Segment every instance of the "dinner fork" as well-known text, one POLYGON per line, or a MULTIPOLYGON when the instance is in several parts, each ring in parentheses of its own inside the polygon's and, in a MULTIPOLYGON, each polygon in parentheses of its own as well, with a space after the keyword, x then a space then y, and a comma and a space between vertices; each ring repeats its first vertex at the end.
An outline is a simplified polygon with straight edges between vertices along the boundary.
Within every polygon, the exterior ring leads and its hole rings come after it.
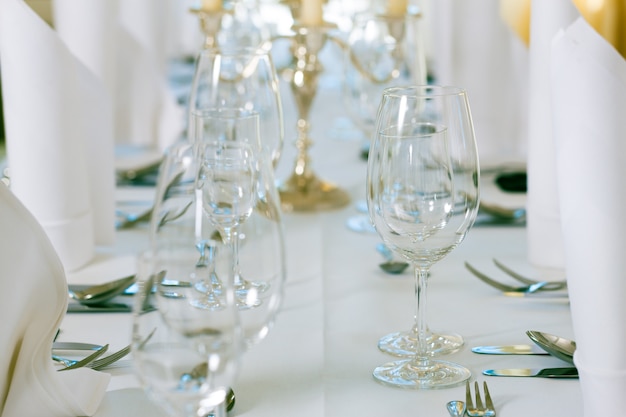
POLYGON ((483 405, 479 389, 479 385, 477 381, 475 381, 475 404, 473 403, 471 393, 470 385, 469 381, 466 381, 466 411, 469 417, 496 417, 496 411, 491 398, 486 381, 483 382, 485 405, 483 405))
POLYGON ((123 348, 107 356, 102 358, 89 361, 82 360, 78 361, 65 358, 54 355, 52 356, 53 360, 60 362, 66 365, 66 368, 60 370, 75 369, 80 366, 75 366, 83 362, 81 366, 90 368, 96 370, 100 370, 105 368, 113 363, 118 361, 130 353, 131 347, 132 346, 128 345, 123 348))
MULTIPOLYGON (((493 259, 494 264, 501 270, 506 273, 513 278, 519 281, 528 285, 530 285, 543 281, 538 281, 525 277, 509 268, 497 260, 493 259)), ((546 290, 559 290, 565 288, 567 284, 566 279, 561 281, 553 281, 547 282, 543 289, 546 290)))
POLYGON ((465 262, 465 267, 474 275, 482 281, 489 285, 506 293, 514 293, 518 294, 522 293, 531 294, 536 292, 544 288, 544 287, 550 283, 546 281, 540 281, 536 282, 523 286, 518 287, 502 283, 498 281, 492 279, 476 269, 472 266, 469 263, 465 262))

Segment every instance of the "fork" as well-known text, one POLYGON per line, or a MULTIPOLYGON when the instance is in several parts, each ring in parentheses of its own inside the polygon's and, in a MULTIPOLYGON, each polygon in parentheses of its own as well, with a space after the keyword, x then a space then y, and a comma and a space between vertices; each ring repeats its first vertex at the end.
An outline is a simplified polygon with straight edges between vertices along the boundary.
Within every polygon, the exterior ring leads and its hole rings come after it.
MULTIPOLYGON (((99 370, 103 369, 117 361, 121 359, 130 353, 131 347, 132 346, 128 345, 123 348, 103 358, 98 359, 87 362, 81 365, 95 370, 99 370)), ((52 356, 53 360, 60 362, 66 365, 67 367, 60 370, 65 370, 69 368, 73 369, 77 368, 76 364, 84 361, 84 359, 80 361, 72 360, 54 355, 52 356)))
POLYGON ((544 287, 550 283, 546 281, 538 281, 522 286, 518 287, 502 283, 498 281, 492 279, 476 269, 467 262, 465 262, 465 267, 474 275, 482 281, 489 285, 506 293, 527 293, 531 294, 536 292, 544 288, 544 287))
POLYGON ((472 400, 470 385, 469 381, 466 381, 466 404, 467 406, 466 411, 469 417, 496 417, 496 411, 491 398, 486 381, 483 382, 483 386, 485 402, 484 406, 479 389, 479 385, 477 381, 475 381, 475 406, 472 400))
MULTIPOLYGON (((542 281, 538 281, 525 277, 509 268, 497 260, 493 259, 494 264, 501 270, 506 273, 513 278, 525 284, 531 285, 542 281)), ((565 288, 567 284, 566 279, 561 281, 554 281, 546 282, 546 285, 542 288, 545 290, 559 290, 565 288)))

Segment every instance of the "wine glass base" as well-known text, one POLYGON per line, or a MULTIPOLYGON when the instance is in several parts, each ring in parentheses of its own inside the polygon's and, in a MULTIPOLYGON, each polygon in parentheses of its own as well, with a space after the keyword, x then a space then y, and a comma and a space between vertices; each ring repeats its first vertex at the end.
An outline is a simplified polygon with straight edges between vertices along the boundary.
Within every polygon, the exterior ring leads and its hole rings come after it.
POLYGON ((384 385, 394 387, 408 389, 438 389, 454 387, 462 384, 471 377, 471 372, 466 368, 460 365, 446 361, 434 360, 429 361, 426 366, 416 365, 412 359, 406 359, 387 363, 374 369, 373 375, 376 381, 384 385))
POLYGON ((320 180, 313 175, 308 176, 293 174, 291 178, 282 184, 278 188, 282 205, 285 211, 317 211, 330 210, 346 206, 351 201, 348 193, 334 184, 320 180))
MULTIPOLYGON (((378 347, 382 352, 398 357, 413 357, 417 349, 417 339, 416 334, 412 331, 403 331, 389 334, 383 337, 379 340, 378 347)), ((453 353, 461 349, 464 343, 462 336, 454 333, 446 333, 430 332, 427 338, 427 349, 430 356, 439 356, 453 353)))

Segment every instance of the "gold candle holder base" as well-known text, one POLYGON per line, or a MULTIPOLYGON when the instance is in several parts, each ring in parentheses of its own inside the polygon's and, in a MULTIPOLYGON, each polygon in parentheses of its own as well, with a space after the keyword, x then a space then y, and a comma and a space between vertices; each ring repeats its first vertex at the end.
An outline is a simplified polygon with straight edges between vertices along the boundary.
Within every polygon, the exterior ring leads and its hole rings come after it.
POLYGON ((292 176, 278 187, 281 200, 281 205, 285 211, 320 211, 336 209, 346 206, 350 201, 350 196, 343 190, 334 184, 324 181, 320 179, 312 173, 306 174, 299 174, 295 171, 292 176))
POLYGON ((319 26, 312 26, 296 24, 292 27, 295 33, 293 38, 292 51, 294 59, 289 71, 290 77, 290 84, 298 110, 297 130, 298 134, 296 145, 298 152, 293 173, 289 178, 278 187, 283 209, 287 211, 315 211, 335 209, 347 205, 350 201, 349 195, 334 184, 319 179, 310 167, 310 158, 307 149, 313 144, 308 134, 309 128, 309 115, 311 107, 317 92, 318 77, 324 70, 318 58, 318 54, 328 38, 328 32, 337 27, 333 24, 325 23, 319 26))

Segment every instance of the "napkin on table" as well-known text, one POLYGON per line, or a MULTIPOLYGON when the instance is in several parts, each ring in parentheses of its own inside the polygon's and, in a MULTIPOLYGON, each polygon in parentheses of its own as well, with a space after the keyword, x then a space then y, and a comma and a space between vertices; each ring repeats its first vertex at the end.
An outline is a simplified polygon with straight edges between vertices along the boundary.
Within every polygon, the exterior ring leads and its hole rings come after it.
POLYGON ((70 272, 87 264, 93 257, 96 244, 112 244, 114 239, 114 160, 111 102, 100 80, 73 55, 55 32, 21 0, 0 0, 0 69, 2 74, 7 156, 11 179, 11 188, 44 227, 65 267, 70 272))
POLYGON ((626 294, 626 218, 623 211, 626 206, 626 139, 626 62, 616 49, 593 29, 584 18, 580 18, 555 39, 552 49, 552 109, 556 148, 556 162, 558 177, 558 188, 565 253, 565 261, 574 333, 578 344, 574 358, 580 375, 585 417, 616 415, 616 406, 626 391, 626 304, 623 299, 626 294))
POLYGON ((529 94, 527 179, 528 183, 527 202, 527 233, 529 262, 536 268, 542 279, 563 279, 564 262, 564 254, 557 189, 557 178, 554 160, 555 154, 552 125, 550 78, 551 52, 551 42, 557 32, 575 20, 579 15, 571 0, 533 0, 531 10, 529 61, 529 94))
POLYGON ((183 129, 184 116, 182 107, 178 105, 167 84, 167 37, 172 35, 166 25, 168 8, 160 5, 156 8, 152 0, 123 1, 119 0, 54 0, 53 5, 55 27, 59 35, 73 53, 77 57, 101 79, 113 103, 113 116, 115 143, 122 145, 130 145, 162 152, 177 139, 183 129))
POLYGON ((95 413, 104 395, 111 375, 86 368, 58 372, 50 357, 53 339, 64 317, 68 300, 67 287, 63 267, 43 228, 6 186, 0 183, 0 259, 0 282, 5 291, 0 292, 0 315, 5 318, 0 323, 0 416, 5 417, 18 417, 37 416, 64 417, 89 416, 95 413))

